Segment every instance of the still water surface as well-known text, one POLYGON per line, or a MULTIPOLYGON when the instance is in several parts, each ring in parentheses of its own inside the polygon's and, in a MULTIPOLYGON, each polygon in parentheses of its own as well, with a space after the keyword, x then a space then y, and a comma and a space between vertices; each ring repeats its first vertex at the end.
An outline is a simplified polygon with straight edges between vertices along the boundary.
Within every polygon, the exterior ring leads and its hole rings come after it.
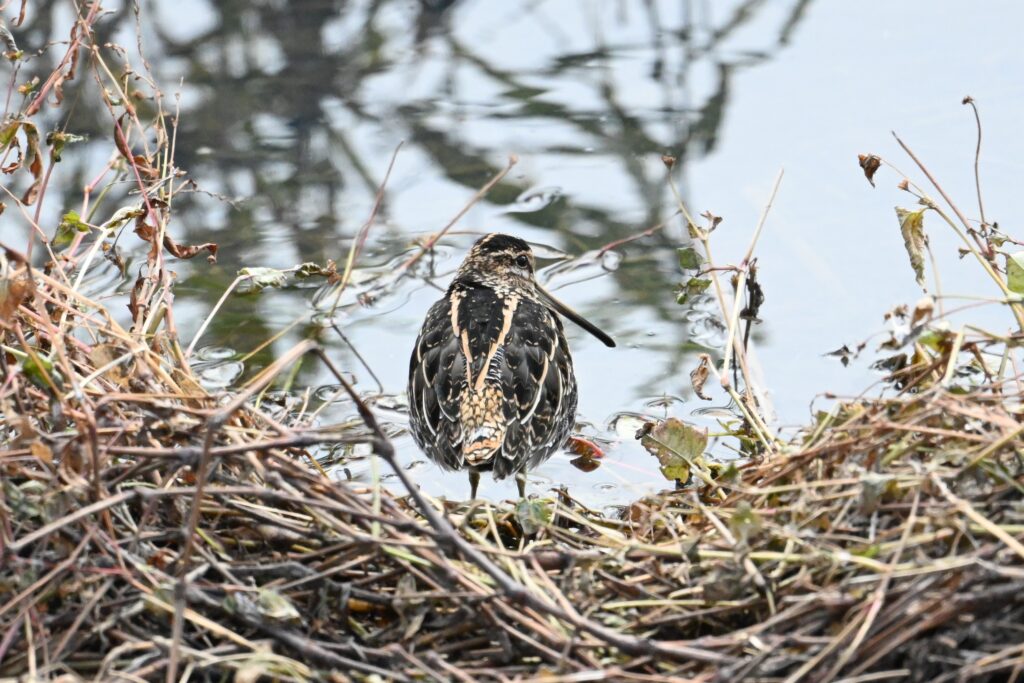
MULTIPOLYGON (((974 121, 960 99, 973 94, 984 115, 986 212, 1011 233, 1019 221, 1018 182, 1024 150, 1018 130, 1024 95, 1024 57, 1018 35, 1024 8, 1008 0, 970 9, 950 1, 832 3, 801 0, 731 2, 550 0, 528 2, 376 1, 226 2, 153 0, 142 17, 147 56, 165 92, 181 91, 177 162, 197 179, 199 190, 179 200, 173 232, 182 243, 219 242, 220 263, 176 262, 179 327, 187 343, 241 266, 287 268, 303 262, 341 261, 369 214, 392 153, 402 145, 353 283, 331 319, 312 281, 230 298, 199 343, 198 367, 211 388, 243 379, 304 337, 316 336, 394 426, 400 455, 429 493, 461 498, 469 492, 463 474, 444 474, 422 457, 401 429, 409 351, 421 320, 476 236, 491 231, 511 232, 536 244, 550 288, 619 341, 612 350, 569 325, 580 386, 580 430, 607 448, 600 468, 584 474, 560 454, 531 475, 531 492, 562 484, 589 506, 618 505, 669 484, 632 436, 643 419, 676 415, 716 430, 733 415, 722 392, 709 384, 710 403, 696 399, 688 383, 698 352, 720 353, 724 334, 712 300, 676 305, 676 249, 687 242, 678 218, 657 234, 601 254, 600 247, 670 219, 675 210, 661 155, 678 157, 672 174, 695 214, 708 210, 726 219, 713 237, 718 262, 740 259, 780 167, 786 172, 757 253, 767 301, 751 338, 779 426, 800 424, 820 392, 857 393, 877 380, 871 347, 847 369, 824 353, 882 331, 885 310, 921 297, 906 262, 892 206, 910 203, 884 172, 873 191, 856 167, 857 152, 878 152, 910 171, 888 132, 897 129, 972 210, 974 121), (443 227, 513 153, 520 161, 492 193, 471 209, 416 277, 388 283, 417 240, 443 227), (246 359, 263 341, 298 322, 273 344, 246 359)), ((70 129, 94 134, 85 154, 58 168, 54 189, 72 199, 108 153, 105 115, 81 107, 69 122, 70 129)), ((936 228, 932 233, 947 293, 992 294, 974 267, 956 260, 954 242, 936 228)), ((293 390, 268 397, 285 411, 301 405, 307 387, 314 404, 335 397, 329 376, 309 362, 294 377, 293 390)), ((21 47, 39 48, 67 18, 63 2, 40 2, 17 35, 21 47)), ((365 445, 344 445, 321 455, 338 477, 372 478, 365 445)), ((132 9, 107 3, 112 12, 100 25, 110 40, 135 45, 132 9)), ((122 298, 131 285, 100 268, 89 283, 95 293, 122 298)), ((351 403, 331 400, 317 416, 323 426, 351 420, 351 403)), ((481 495, 510 498, 515 484, 483 478, 481 495)), ((983 320, 1002 330, 1009 322, 996 311, 983 320)), ((719 457, 730 457, 729 442, 713 446, 719 457)), ((129 259, 143 253, 124 239, 129 259)))

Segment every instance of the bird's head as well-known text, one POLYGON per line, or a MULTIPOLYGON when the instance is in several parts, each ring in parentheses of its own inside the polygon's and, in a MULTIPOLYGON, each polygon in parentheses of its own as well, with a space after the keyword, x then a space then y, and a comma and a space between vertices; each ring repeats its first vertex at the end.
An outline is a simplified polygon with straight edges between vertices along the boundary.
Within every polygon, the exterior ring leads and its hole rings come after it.
POLYGON ((543 302, 547 307, 572 321, 590 333, 607 346, 614 347, 616 343, 609 336, 572 309, 554 297, 535 280, 535 257, 528 243, 521 239, 500 233, 491 233, 478 240, 473 246, 460 267, 455 280, 471 281, 496 289, 507 289, 511 291, 524 291, 543 302))
POLYGON ((503 285, 512 288, 522 288, 533 292, 536 285, 534 274, 535 261, 533 253, 527 242, 515 237, 498 233, 493 233, 485 236, 474 244, 459 270, 457 277, 468 277, 491 286, 503 285))

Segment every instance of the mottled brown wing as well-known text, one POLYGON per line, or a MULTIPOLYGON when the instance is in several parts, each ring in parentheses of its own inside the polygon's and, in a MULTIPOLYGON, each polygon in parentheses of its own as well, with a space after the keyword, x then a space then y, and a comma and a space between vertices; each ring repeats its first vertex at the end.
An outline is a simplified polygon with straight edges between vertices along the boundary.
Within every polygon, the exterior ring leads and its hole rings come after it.
POLYGON ((445 297, 434 304, 429 311, 413 351, 410 363, 408 392, 410 407, 410 427, 415 441, 429 458, 448 469, 457 469, 462 466, 461 442, 462 436, 459 420, 459 397, 465 378, 465 364, 459 341, 452 331, 449 299, 445 297))
POLYGON ((533 468, 548 457, 563 444, 574 422, 577 400, 577 393, 570 354, 562 332, 562 325, 557 316, 540 303, 527 299, 519 303, 503 351, 502 379, 505 389, 508 426, 502 451, 494 464, 494 477, 501 478, 525 468, 533 468))
POLYGON ((469 352, 471 377, 475 380, 491 355, 486 382, 498 384, 503 394, 502 409, 506 430, 501 449, 490 464, 499 479, 541 462, 564 442, 575 416, 577 396, 571 360, 558 317, 539 302, 524 298, 518 302, 510 326, 501 344, 506 301, 493 288, 468 285, 456 286, 430 309, 411 358, 409 383, 410 421, 415 441, 432 460, 452 470, 463 466, 460 402, 468 386, 464 347, 469 352), (453 322, 452 305, 458 310, 453 322))
MULTIPOLYGON (((503 322, 504 301, 492 288, 457 282, 429 311, 411 360, 409 389, 412 431, 416 441, 429 457, 447 468, 458 469, 464 465, 462 447, 464 435, 460 419, 460 404, 468 385, 465 349, 469 352, 471 377, 476 378, 500 336, 503 322)), ((500 349, 495 349, 495 357, 491 362, 490 381, 498 381, 501 367, 500 349)))

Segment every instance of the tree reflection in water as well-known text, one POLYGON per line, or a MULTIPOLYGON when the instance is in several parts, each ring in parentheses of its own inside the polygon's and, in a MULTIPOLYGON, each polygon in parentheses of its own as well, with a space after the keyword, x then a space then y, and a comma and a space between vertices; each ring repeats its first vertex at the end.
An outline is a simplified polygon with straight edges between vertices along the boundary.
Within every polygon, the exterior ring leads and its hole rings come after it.
MULTIPOLYGON (((242 265, 288 266, 307 261, 342 260, 371 207, 391 153, 400 141, 406 141, 361 262, 371 273, 408 247, 413 237, 438 230, 513 152, 522 161, 457 228, 472 231, 502 230, 579 255, 669 219, 676 208, 667 189, 662 154, 678 158, 672 172, 685 193, 688 162, 714 150, 737 72, 771 59, 788 43, 810 0, 727 2, 669 1, 476 3, 453 0, 307 0, 302 2, 157 0, 147 4, 142 20, 144 52, 173 109, 176 84, 183 79, 176 163, 197 180, 197 190, 178 197, 172 230, 179 241, 221 243, 221 264, 179 263, 179 325, 189 337, 242 265)), ((603 275, 560 293, 631 349, 615 359, 577 338, 583 384, 582 412, 598 422, 620 408, 640 409, 648 396, 689 393, 687 375, 697 351, 720 344, 720 322, 706 303, 683 309, 673 301, 678 275, 674 253, 684 235, 678 223, 625 250, 625 259, 583 264, 576 272, 554 274, 552 285, 603 275)), ((346 298, 346 330, 391 393, 403 391, 405 358, 417 324, 435 292, 411 278, 369 310, 346 298)), ((297 288, 231 299, 204 336, 204 342, 250 351, 309 307, 312 291, 297 288)), ((84 100, 61 125, 92 136, 93 155, 70 155, 55 177, 54 194, 74 198, 109 150, 106 112, 90 110, 84 100)), ((64 0, 33 3, 17 40, 29 52, 65 37, 69 4, 64 0)), ((100 39, 134 47, 136 15, 130 2, 97 23, 100 39)), ((318 334, 351 369, 359 365, 339 338, 308 324, 279 341, 283 346, 303 334, 318 334)), ((438 287, 472 237, 453 235, 438 262, 438 287)), ((53 48, 28 65, 43 74, 59 51, 53 48)), ((249 360, 249 370, 267 361, 278 345, 249 360)), ((305 366, 299 382, 315 383, 322 378, 305 366)), ((114 206, 128 187, 115 187, 107 200, 114 206)), ((83 85, 81 79, 66 89, 72 99, 83 85)))

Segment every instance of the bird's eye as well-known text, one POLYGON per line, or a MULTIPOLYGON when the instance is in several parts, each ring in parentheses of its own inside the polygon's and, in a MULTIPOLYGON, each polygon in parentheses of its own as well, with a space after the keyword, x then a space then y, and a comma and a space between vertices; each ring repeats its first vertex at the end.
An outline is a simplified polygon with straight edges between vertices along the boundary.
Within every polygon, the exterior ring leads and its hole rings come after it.
POLYGON ((521 268, 525 269, 529 269, 530 262, 528 256, 524 255, 519 255, 515 260, 516 265, 521 268))

